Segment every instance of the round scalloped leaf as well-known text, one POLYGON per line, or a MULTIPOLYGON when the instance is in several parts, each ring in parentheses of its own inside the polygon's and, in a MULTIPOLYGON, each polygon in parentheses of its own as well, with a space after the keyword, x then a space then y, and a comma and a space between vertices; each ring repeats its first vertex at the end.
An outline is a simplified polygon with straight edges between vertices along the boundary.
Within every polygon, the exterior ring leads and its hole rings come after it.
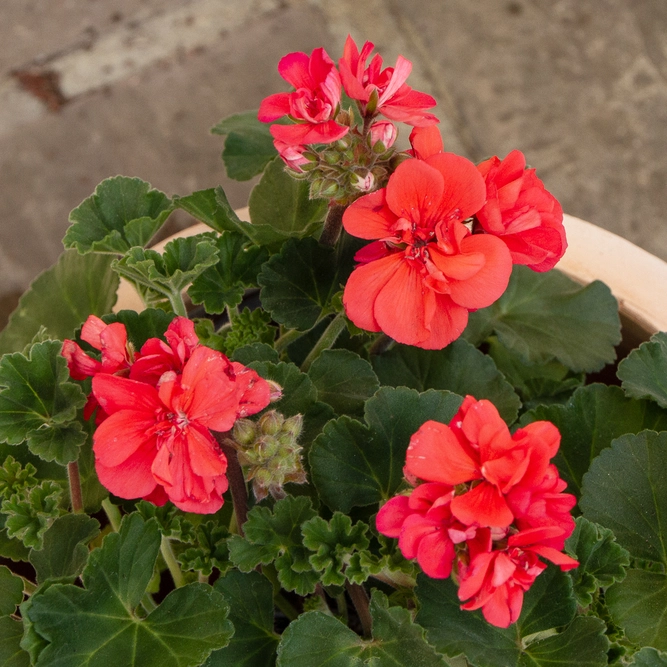
POLYGON ((619 364, 617 374, 622 381, 622 386, 627 395, 636 398, 647 398, 657 402, 662 408, 667 408, 667 333, 659 332, 651 337, 650 341, 644 343, 634 350, 619 364))

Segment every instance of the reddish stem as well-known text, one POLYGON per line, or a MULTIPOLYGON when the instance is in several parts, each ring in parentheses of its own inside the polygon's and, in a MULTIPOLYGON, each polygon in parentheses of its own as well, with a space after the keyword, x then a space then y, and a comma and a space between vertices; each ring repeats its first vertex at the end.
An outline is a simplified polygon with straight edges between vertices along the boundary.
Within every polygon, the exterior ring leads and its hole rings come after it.
POLYGON ((369 607, 369 598, 367 593, 363 586, 346 580, 346 589, 353 603, 359 617, 362 627, 364 638, 370 639, 372 636, 372 619, 369 607))
POLYGON ((71 502, 72 510, 75 513, 83 513, 84 509, 83 502, 81 484, 78 463, 75 461, 68 464, 67 468, 71 502))
POLYGON ((340 236, 342 229, 342 218, 346 207, 338 204, 331 204, 328 210, 323 229, 319 242, 324 246, 334 247, 340 236))
POLYGON ((228 464, 226 473, 229 483, 237 525, 240 535, 244 537, 243 526, 247 520, 248 508, 248 497, 246 484, 242 469, 239 463, 236 449, 232 446, 230 438, 226 434, 222 433, 212 432, 220 446, 227 459, 228 464))

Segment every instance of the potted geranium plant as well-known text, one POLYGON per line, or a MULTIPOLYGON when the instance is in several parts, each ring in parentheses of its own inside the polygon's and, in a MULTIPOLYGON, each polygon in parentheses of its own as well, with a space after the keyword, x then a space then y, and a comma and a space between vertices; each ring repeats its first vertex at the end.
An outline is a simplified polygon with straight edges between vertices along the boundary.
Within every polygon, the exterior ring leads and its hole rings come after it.
POLYGON ((350 37, 337 64, 322 50, 286 55, 278 69, 294 91, 272 95, 254 112, 231 116, 213 129, 225 138, 223 157, 229 176, 243 180, 262 174, 249 199, 249 223, 233 212, 221 188, 170 198, 136 178, 108 178, 73 212, 62 258, 30 287, 0 338, 0 557, 0 664, 12 665, 313 667, 317 665, 667 665, 667 388, 667 339, 660 333, 614 367, 621 335, 617 301, 602 282, 581 286, 553 269, 567 248, 562 209, 518 151, 477 164, 445 151, 430 97, 408 87, 409 60, 386 68, 368 41, 360 50, 350 37), (160 252, 146 247, 170 213, 179 207, 209 227, 209 232, 172 239, 160 252), (146 306, 139 312, 114 308, 120 276, 134 285, 146 306), (412 126, 409 151, 396 150, 397 122, 412 126), (613 385, 593 382, 604 366, 613 385))

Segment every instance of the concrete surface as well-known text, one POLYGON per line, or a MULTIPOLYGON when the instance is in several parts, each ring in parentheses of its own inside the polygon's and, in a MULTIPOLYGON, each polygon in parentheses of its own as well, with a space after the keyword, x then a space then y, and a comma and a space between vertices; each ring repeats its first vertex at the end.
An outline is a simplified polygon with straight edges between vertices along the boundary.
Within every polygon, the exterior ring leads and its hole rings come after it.
MULTIPOLYGON (((117 173, 141 177, 171 195, 223 184, 234 206, 243 206, 252 184, 227 181, 219 156, 222 140, 209 134, 209 128, 229 113, 257 107, 265 95, 287 89, 275 70, 278 61, 286 52, 324 47, 337 60, 346 35, 373 40, 389 65, 400 52, 415 63, 410 84, 435 96, 447 147, 476 160, 520 148, 567 212, 605 227, 667 260, 667 187, 667 3, 657 0, 217 0, 2 0, 0 7, 0 327, 32 277, 57 259, 70 210, 91 194, 98 182, 117 173)), ((170 232, 190 222, 183 214, 170 220, 170 232)))

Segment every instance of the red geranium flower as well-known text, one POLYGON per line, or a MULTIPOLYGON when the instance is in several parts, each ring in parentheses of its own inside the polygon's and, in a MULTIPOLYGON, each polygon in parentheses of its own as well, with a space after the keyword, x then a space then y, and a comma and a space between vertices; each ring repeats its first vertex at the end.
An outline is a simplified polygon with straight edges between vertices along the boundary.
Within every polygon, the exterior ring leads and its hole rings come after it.
POLYGON ((412 69, 412 63, 402 56, 398 57, 395 67, 382 68, 383 60, 377 53, 366 68, 366 62, 375 45, 368 41, 364 44, 360 53, 354 40, 348 35, 344 49, 343 57, 339 62, 340 73, 345 91, 351 98, 360 101, 364 107, 364 115, 371 97, 375 96, 376 104, 371 113, 380 113, 392 120, 416 126, 425 126, 440 122, 435 116, 425 110, 436 105, 435 99, 429 95, 414 90, 405 83, 412 69))
POLYGON ((473 235, 463 222, 484 204, 485 190, 483 180, 474 165, 465 158, 449 153, 438 153, 423 160, 408 160, 400 164, 389 180, 387 187, 357 199, 343 214, 344 228, 355 237, 379 240, 362 249, 354 258, 362 264, 354 270, 346 285, 343 299, 348 317, 360 328, 372 331, 383 331, 399 342, 429 349, 441 349, 460 335, 467 324, 469 310, 489 306, 505 291, 511 271, 511 259, 505 244, 490 235, 473 235))
POLYGON ((285 152, 284 145, 294 146, 318 143, 331 143, 345 136, 350 129, 335 122, 341 99, 341 83, 339 74, 334 63, 323 48, 316 48, 310 56, 301 52, 290 53, 280 60, 278 70, 281 76, 297 90, 291 93, 280 93, 269 96, 262 101, 258 115, 260 121, 269 123, 287 115, 298 122, 294 125, 272 125, 270 129, 272 135, 283 147, 281 153, 285 152))
POLYGON ((226 475, 227 460, 209 430, 228 431, 238 417, 255 413, 269 404, 272 387, 253 372, 239 365, 232 365, 223 354, 203 346, 197 346, 184 364, 182 376, 171 370, 163 374, 156 387, 144 382, 112 375, 97 374, 93 380, 93 393, 108 416, 93 434, 97 473, 101 483, 114 494, 124 498, 159 497, 159 486, 176 506, 185 511, 203 513, 215 513, 223 503, 222 495, 228 486, 226 475))
POLYGON ((563 222, 563 213, 560 204, 545 188, 533 169, 525 169, 526 163, 524 155, 515 149, 502 160, 495 156, 479 164, 478 168, 486 183, 486 204, 476 213, 476 217, 485 232, 498 236, 508 245, 514 264, 523 264, 538 272, 550 271, 564 254, 567 244, 563 222))

